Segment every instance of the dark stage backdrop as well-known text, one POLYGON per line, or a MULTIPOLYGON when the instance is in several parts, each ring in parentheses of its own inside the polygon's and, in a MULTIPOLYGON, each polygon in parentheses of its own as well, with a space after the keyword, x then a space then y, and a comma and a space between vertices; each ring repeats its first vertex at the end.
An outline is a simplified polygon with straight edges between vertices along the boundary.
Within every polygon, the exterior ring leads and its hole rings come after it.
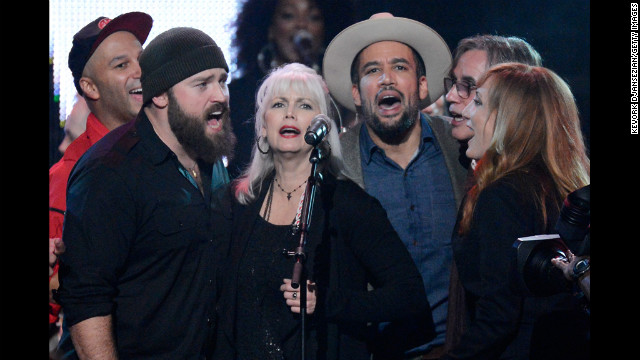
MULTIPOLYGON (((588 149, 590 144, 590 2, 583 0, 489 0, 485 1, 449 0, 344 0, 353 2, 355 13, 354 23, 368 18, 374 13, 387 11, 395 15, 410 18, 424 23, 436 30, 453 50, 459 40, 470 35, 481 34, 510 35, 522 37, 535 47, 543 58, 543 65, 555 71, 570 85, 576 99, 581 116, 583 131, 588 149)), ((57 117, 57 104, 53 100, 50 86, 50 131, 49 135, 50 167, 59 157, 57 146, 63 136, 57 117)))
POLYGON ((568 83, 575 97, 581 115, 582 127, 587 147, 590 146, 590 1, 580 0, 496 0, 480 1, 458 0, 422 0, 408 1, 386 0, 353 0, 356 11, 356 21, 365 20, 375 13, 387 11, 396 16, 406 17, 422 22, 436 30, 444 39, 453 51, 461 38, 477 34, 511 35, 523 38, 531 44, 542 56, 544 66, 554 71, 568 83))

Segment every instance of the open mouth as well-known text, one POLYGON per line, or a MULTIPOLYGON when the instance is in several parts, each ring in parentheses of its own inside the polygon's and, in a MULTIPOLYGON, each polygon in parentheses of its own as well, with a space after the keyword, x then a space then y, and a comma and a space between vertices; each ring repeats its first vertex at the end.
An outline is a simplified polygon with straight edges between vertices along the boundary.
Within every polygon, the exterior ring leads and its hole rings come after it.
POLYGON ((286 137, 293 137, 297 136, 302 133, 301 132, 298 128, 291 126, 283 126, 280 130, 279 132, 281 136, 286 137))
POLYGON ((222 124, 222 120, 224 113, 223 111, 220 110, 209 113, 207 117, 207 126, 212 129, 216 131, 220 131, 222 124))
POLYGON ((393 116, 397 114, 397 112, 401 110, 402 104, 402 95, 398 91, 394 89, 387 88, 380 91, 377 95, 376 99, 379 113, 384 116, 393 116))
POLYGON ((381 97, 378 102, 378 106, 382 109, 387 110, 393 109, 395 107, 399 106, 402 100, 398 97, 393 95, 386 95, 382 97, 381 97))
POLYGON ((129 91, 129 94, 135 96, 135 98, 139 98, 140 101, 142 101, 142 88, 137 88, 129 91))
POLYGON ((458 126, 463 125, 466 123, 466 119, 463 118, 460 114, 453 112, 450 111, 451 117, 452 118, 451 123, 454 126, 458 126))

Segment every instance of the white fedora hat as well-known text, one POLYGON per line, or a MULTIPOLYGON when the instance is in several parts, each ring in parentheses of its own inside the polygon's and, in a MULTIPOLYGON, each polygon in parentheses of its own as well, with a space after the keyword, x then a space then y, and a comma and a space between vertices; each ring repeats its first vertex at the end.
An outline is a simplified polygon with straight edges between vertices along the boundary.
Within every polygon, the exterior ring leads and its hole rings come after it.
POLYGON ((351 91, 352 87, 350 73, 352 62, 360 51, 371 44, 382 41, 397 41, 411 46, 421 57, 425 65, 429 93, 426 99, 421 102, 421 109, 429 105, 439 98, 444 92, 443 80, 450 68, 452 59, 449 47, 440 35, 428 26, 417 21, 406 18, 396 17, 389 13, 379 13, 373 15, 368 19, 352 25, 342 31, 331 41, 325 52, 323 62, 323 75, 331 94, 339 103, 352 111, 356 110, 351 91))

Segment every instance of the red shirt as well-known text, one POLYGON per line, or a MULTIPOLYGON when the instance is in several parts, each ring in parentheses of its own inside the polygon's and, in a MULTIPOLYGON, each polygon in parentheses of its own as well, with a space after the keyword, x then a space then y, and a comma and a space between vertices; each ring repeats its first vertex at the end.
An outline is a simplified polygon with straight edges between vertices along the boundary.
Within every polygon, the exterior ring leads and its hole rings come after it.
MULTIPOLYGON (((90 113, 87 119, 86 131, 83 133, 68 146, 62 158, 50 168, 49 173, 49 238, 61 238, 64 216, 64 212, 66 209, 66 191, 67 183, 71 170, 82 155, 94 144, 110 131, 97 119, 93 113, 90 113)), ((60 305, 51 303, 49 305, 50 312, 49 317, 50 323, 56 323, 60 309, 60 305)), ((58 267, 56 263, 52 277, 57 273, 58 267)))

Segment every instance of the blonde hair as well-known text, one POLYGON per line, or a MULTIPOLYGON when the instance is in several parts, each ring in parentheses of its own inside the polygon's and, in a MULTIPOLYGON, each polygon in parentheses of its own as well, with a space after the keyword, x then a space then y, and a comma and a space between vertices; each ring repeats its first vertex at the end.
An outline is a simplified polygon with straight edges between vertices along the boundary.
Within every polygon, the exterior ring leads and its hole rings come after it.
POLYGON ((542 182, 533 195, 546 225, 547 221, 545 199, 555 191, 563 200, 570 193, 590 183, 590 161, 586 153, 581 131, 577 106, 569 87, 557 74, 547 68, 516 63, 504 63, 492 67, 478 80, 478 87, 491 80, 485 103, 488 108, 488 114, 495 115, 495 128, 489 147, 478 163, 474 173, 474 184, 467 196, 459 229, 460 234, 468 233, 474 208, 480 193, 488 186, 507 175, 519 171, 530 171, 540 164, 547 174, 535 174, 549 177, 552 189, 546 188, 542 182))
MULTIPOLYGON (((263 180, 270 175, 274 169, 273 152, 269 150, 265 155, 257 149, 259 145, 264 150, 269 145, 264 141, 260 141, 260 134, 265 122, 264 117, 270 103, 274 97, 280 96, 292 90, 301 95, 313 99, 319 106, 321 113, 333 118, 329 105, 331 101, 327 86, 321 76, 314 69, 299 63, 289 63, 271 70, 260 86, 256 94, 255 139, 252 151, 250 164, 248 166, 234 183, 235 196, 240 203, 247 204, 255 199, 260 192, 263 180)), ((329 158, 324 160, 323 167, 340 179, 351 178, 344 168, 340 142, 336 124, 330 125, 330 130, 325 140, 321 145, 330 153, 329 158)))

